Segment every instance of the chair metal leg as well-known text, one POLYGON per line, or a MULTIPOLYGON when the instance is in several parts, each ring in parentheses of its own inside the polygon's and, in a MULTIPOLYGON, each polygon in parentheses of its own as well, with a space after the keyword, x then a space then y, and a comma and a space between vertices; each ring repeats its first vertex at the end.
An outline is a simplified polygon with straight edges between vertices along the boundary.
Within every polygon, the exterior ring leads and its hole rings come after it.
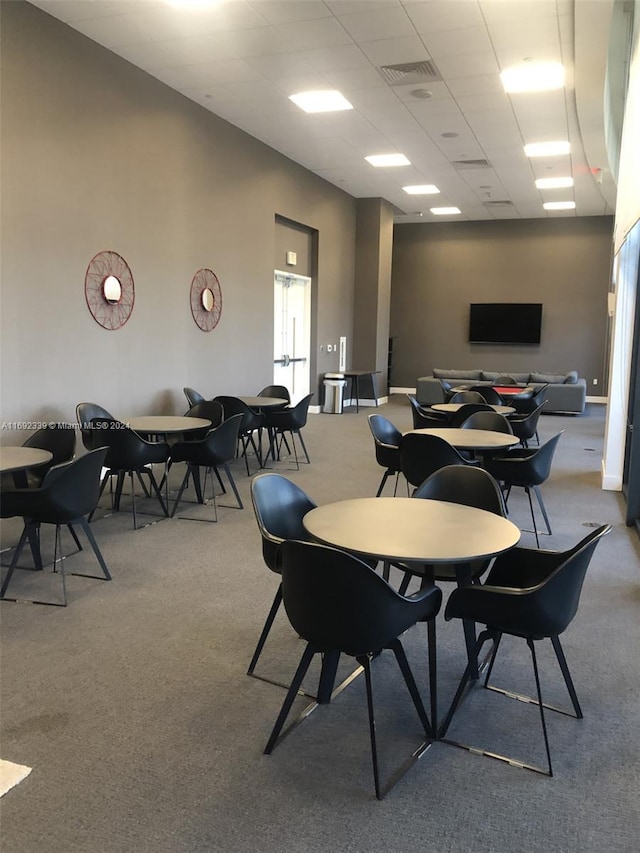
POLYGON ((533 504, 531 496, 531 491, 529 487, 525 487, 525 491, 527 495, 529 502, 532 521, 533 532, 535 536, 536 541, 536 545, 539 549, 539 539, 533 504))
POLYGON ((303 439, 302 434, 300 430, 297 430, 296 433, 299 439, 304 452, 307 464, 310 464, 310 458, 308 454, 306 446, 303 439))
MULTIPOLYGON (((387 469, 384 473, 382 478, 380 482, 378 490, 375 497, 380 497, 385 485, 388 478, 392 473, 391 469, 387 469)), ((397 486, 397 478, 396 480, 396 488, 397 486)))
POLYGON ((264 625, 258 642, 247 671, 247 675, 253 675, 254 671, 256 665, 279 608, 282 601, 282 584, 280 583, 277 590, 268 615, 264 625))
MULTIPOLYGON (((91 546, 103 572, 105 580, 111 580, 112 579, 108 569, 93 533, 86 519, 82 517, 73 522, 80 524, 91 546)), ((96 577, 92 575, 81 575, 85 577, 96 577)))
POLYGON ((552 532, 548 517, 539 486, 535 485, 533 488, 536 495, 539 506, 546 524, 548 536, 552 534, 552 532))
POLYGON ((407 659, 406 654, 400 640, 396 639, 390 645, 404 679, 406 685, 417 712, 424 729, 425 733, 428 738, 435 738, 435 731, 428 717, 421 697, 407 659))
MULTIPOLYGON (((226 475, 229 483, 233 491, 237 501, 237 508, 244 509, 243 503, 241 499, 234 479, 227 463, 221 463, 220 467, 222 468, 226 475)), ((214 470, 223 489, 223 493, 225 490, 217 466, 214 470)))
POLYGON ((566 686, 570 696, 575 713, 577 719, 583 719, 583 714, 567 664, 565 656, 558 635, 551 638, 553 646, 566 686))
POLYGON ((371 674, 370 669, 370 660, 368 656, 360 656, 356 659, 364 669, 366 686, 367 704, 373 769, 375 793, 378 800, 382 799, 381 788, 380 790, 378 763, 373 698, 371 674))
POLYGON ((279 740, 280 734, 285 723, 293 703, 297 695, 301 684, 313 658, 314 650, 311 644, 307 644, 277 719, 264 751, 264 754, 271 754, 276 745, 279 740))
POLYGON ((553 776, 550 751, 542 698, 540 682, 534 641, 527 637, 527 644, 531 652, 535 678, 539 710, 544 739, 548 765, 548 771, 547 775, 551 777, 553 776))

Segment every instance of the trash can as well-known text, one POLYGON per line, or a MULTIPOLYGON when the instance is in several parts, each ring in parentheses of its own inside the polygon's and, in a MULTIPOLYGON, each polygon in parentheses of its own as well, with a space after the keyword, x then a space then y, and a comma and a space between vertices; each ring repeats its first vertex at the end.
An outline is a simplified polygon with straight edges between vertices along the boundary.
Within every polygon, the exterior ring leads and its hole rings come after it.
POLYGON ((343 405, 344 389, 346 384, 346 380, 343 373, 326 373, 323 381, 324 389, 324 394, 323 413, 341 414, 343 410, 343 405))

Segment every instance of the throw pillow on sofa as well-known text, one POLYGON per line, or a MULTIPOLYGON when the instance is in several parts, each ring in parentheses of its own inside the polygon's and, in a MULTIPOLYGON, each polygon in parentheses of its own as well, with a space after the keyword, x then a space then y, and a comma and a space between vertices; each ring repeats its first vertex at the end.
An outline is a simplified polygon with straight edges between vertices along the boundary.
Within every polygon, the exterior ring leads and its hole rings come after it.
POLYGON ((435 378, 449 380, 453 379, 454 380, 466 379, 471 380, 480 380, 482 372, 481 370, 455 370, 433 369, 433 377, 435 378))
POLYGON ((559 375, 542 373, 531 373, 529 381, 535 383, 560 384, 564 384, 565 380, 565 375, 563 374, 559 375))

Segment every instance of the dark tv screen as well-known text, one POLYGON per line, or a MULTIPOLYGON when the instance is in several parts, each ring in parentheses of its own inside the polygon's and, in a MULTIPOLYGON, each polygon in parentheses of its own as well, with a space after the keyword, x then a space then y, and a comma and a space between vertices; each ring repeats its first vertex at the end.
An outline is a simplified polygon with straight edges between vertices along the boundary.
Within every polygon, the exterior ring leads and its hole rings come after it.
POLYGON ((474 343, 540 344, 542 309, 542 303, 470 303, 469 342, 474 343))

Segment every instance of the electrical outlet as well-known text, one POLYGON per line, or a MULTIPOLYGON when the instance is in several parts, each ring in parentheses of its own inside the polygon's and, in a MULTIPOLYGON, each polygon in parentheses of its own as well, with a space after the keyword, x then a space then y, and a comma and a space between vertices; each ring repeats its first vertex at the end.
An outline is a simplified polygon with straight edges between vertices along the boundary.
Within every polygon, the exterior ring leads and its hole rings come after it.
POLYGON ((598 380, 599 379, 595 378, 593 380, 593 385, 596 386, 598 385, 598 380))
POLYGON ((332 352, 333 347, 331 346, 333 345, 329 344, 327 346, 327 352, 332 352))

